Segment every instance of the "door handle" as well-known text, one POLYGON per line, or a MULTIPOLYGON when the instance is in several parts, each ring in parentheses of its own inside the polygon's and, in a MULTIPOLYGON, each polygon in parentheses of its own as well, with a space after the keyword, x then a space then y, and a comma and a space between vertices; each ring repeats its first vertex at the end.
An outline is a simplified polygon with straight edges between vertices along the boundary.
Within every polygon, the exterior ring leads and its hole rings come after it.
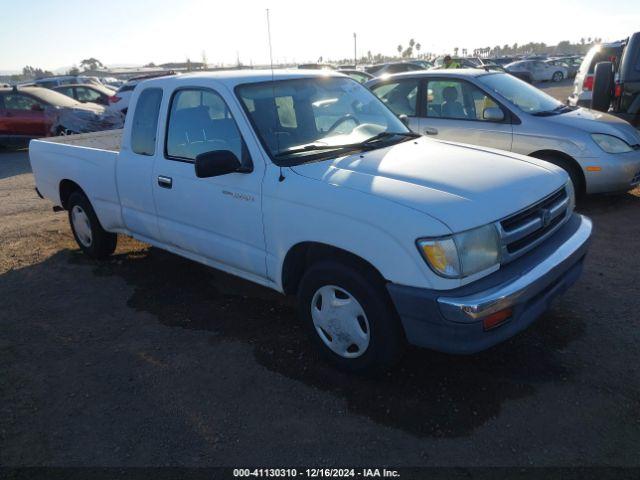
POLYGON ((172 179, 173 178, 161 175, 157 177, 158 185, 163 188, 171 189, 172 187, 172 179))
POLYGON ((425 127, 424 133, 427 135, 436 135, 438 134, 438 130, 436 128, 428 127, 426 129, 425 127))

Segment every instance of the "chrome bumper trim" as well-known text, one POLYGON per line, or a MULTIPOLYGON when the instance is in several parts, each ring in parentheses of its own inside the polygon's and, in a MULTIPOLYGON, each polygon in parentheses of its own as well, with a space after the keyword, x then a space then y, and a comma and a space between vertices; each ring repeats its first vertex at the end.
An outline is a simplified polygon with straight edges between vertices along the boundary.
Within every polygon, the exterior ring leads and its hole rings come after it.
POLYGON ((463 297, 439 297, 437 301, 443 315, 453 321, 469 323, 480 319, 493 313, 526 301, 533 297, 555 280, 553 275, 558 268, 567 269, 571 266, 560 266, 585 247, 589 239, 593 228, 591 220, 581 215, 581 222, 576 232, 543 261, 511 283, 501 285, 479 293, 463 297))

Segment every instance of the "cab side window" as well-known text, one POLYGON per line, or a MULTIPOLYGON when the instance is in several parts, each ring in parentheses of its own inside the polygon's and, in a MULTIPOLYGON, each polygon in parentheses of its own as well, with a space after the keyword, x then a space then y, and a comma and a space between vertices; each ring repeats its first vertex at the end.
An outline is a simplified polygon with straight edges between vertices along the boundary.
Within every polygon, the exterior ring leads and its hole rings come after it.
POLYGON ((132 127, 131 140, 131 148, 134 153, 142 155, 151 156, 155 154, 155 149, 159 111, 162 98, 162 90, 158 88, 148 88, 141 93, 136 104, 132 127))
POLYGON ((427 117, 436 118, 475 120, 484 121, 484 111, 489 108, 499 108, 497 104, 486 94, 481 89, 470 83, 465 81, 452 79, 450 80, 443 80, 429 81, 426 91, 426 105, 427 117))
POLYGON ((406 80, 391 82, 387 82, 377 86, 372 89, 373 93, 379 98, 397 115, 417 116, 417 107, 418 79, 408 79, 406 80))
POLYGON ((242 161, 246 161, 247 153, 240 132, 235 121, 222 97, 212 90, 192 88, 179 90, 174 93, 171 104, 166 139, 166 153, 169 158, 188 161, 194 161, 197 155, 211 151, 228 150, 232 152, 242 161))

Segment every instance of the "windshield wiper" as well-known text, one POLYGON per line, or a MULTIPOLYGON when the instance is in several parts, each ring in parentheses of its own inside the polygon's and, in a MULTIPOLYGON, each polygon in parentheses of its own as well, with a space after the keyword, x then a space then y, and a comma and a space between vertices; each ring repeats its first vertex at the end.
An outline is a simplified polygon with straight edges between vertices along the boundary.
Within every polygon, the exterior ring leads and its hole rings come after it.
POLYGON ((388 132, 384 131, 377 134, 361 142, 350 144, 334 145, 330 145, 314 143, 288 149, 275 155, 276 158, 282 158, 297 153, 319 151, 342 150, 357 150, 370 148, 372 144, 383 139, 395 136, 414 138, 420 137, 419 134, 412 132, 388 132))
POLYGON ((369 146, 374 143, 381 140, 395 136, 399 136, 409 138, 417 138, 421 136, 417 133, 411 132, 388 132, 384 131, 386 132, 381 132, 367 139, 360 143, 360 145, 365 146, 369 146))
POLYGON ((571 107, 566 105, 560 104, 560 105, 551 110, 542 111, 531 114, 534 116, 550 116, 566 112, 572 110, 572 108, 571 107))

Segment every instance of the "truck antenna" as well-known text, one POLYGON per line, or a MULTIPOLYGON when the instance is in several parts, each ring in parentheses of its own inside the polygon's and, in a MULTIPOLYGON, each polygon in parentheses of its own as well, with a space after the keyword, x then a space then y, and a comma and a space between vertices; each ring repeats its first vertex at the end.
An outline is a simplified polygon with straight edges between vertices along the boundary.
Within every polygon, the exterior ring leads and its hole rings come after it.
MULTIPOLYGON (((268 7, 266 10, 266 16, 269 48, 270 64, 272 82, 273 110, 274 133, 276 141, 276 148, 279 153, 279 138, 275 127, 276 117, 276 112, 275 83, 275 78, 273 62, 272 47, 271 33, 270 24, 270 13, 268 7)), ((279 166, 279 182, 283 182, 285 178, 283 174, 282 168, 283 167, 279 166)))

